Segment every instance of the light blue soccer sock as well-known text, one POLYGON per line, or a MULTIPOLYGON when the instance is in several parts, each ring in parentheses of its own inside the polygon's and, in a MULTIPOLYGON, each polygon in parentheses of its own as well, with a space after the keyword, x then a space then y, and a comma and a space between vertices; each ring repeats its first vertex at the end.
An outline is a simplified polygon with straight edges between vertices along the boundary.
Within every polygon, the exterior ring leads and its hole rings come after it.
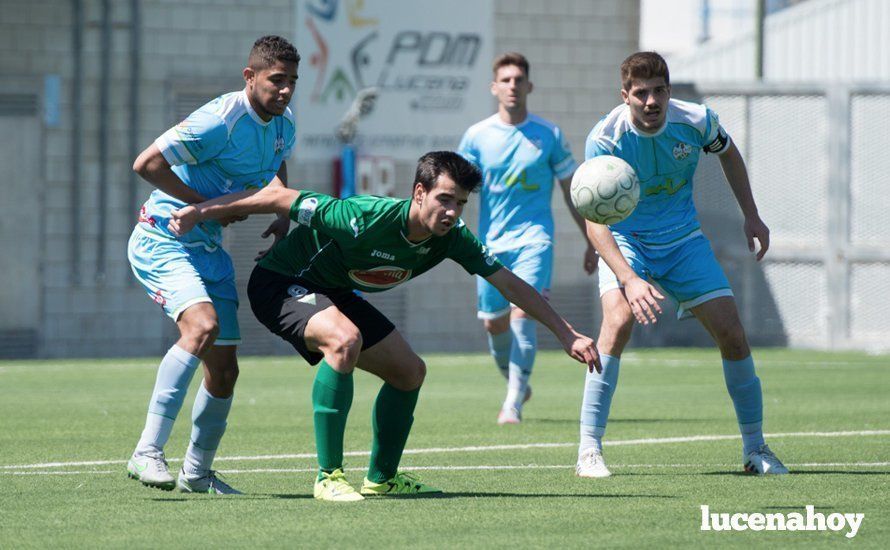
POLYGON ((763 409, 762 393, 760 381, 755 372, 753 359, 750 355, 745 359, 734 361, 723 359, 723 366, 724 376, 727 388, 734 405, 743 442, 743 449, 745 454, 759 448, 764 442, 762 429, 763 409))
POLYGON ((508 330, 498 334, 488 334, 489 349, 498 369, 504 378, 509 380, 509 366, 510 354, 513 338, 511 332, 508 330))
POLYGON ((134 454, 153 453, 161 451, 169 438, 174 422, 181 408, 192 378, 200 362, 199 358, 189 353, 178 346, 173 345, 161 361, 156 378, 156 382, 149 405, 144 429, 134 454))
POLYGON ((586 374, 584 393, 582 403, 580 422, 580 434, 579 455, 592 448, 602 452, 602 438, 605 432, 612 399, 617 383, 620 367, 620 358, 600 353, 600 358, 602 366, 602 373, 590 372, 586 374))
POLYGON ((507 396, 503 405, 504 409, 513 408, 521 410, 527 389, 535 358, 537 341, 536 334, 536 322, 527 318, 518 318, 510 321, 512 340, 510 353, 508 387, 507 396))
POLYGON ((185 473, 191 476, 203 476, 210 470, 218 447, 227 425, 227 418, 231 408, 233 396, 226 398, 218 398, 211 395, 201 383, 193 407, 191 440, 188 448, 183 466, 185 473))

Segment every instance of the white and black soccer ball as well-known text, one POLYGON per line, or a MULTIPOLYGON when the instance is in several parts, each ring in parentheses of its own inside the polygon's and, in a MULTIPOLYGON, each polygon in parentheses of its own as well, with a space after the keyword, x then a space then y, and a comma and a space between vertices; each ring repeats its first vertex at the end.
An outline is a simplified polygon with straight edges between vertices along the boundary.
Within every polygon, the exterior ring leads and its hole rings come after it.
POLYGON ((597 156, 586 161, 578 167, 573 176, 570 191, 573 204, 581 216, 597 224, 610 225, 622 221, 632 213, 638 203, 640 191, 640 183, 634 170, 626 161, 614 156, 597 156))

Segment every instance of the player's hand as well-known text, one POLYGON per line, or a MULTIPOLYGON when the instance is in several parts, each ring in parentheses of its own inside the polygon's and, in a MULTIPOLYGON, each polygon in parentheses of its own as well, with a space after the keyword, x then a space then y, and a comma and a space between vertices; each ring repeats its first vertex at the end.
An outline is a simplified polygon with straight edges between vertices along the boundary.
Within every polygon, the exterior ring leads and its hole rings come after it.
POLYGON ((253 261, 258 261, 267 255, 272 248, 276 244, 287 235, 290 225, 290 219, 287 217, 279 217, 273 221, 261 235, 262 238, 267 238, 271 235, 273 239, 272 245, 268 248, 259 252, 253 261))
POLYGON ((641 324, 646 325, 657 322, 657 315, 663 313, 658 301, 665 299, 654 286, 639 277, 635 277, 625 284, 624 289, 625 296, 630 306, 632 312, 637 321, 641 324))
POLYGON ((181 209, 175 210, 171 213, 168 223, 168 229, 174 236, 181 237, 190 231, 200 220, 200 216, 198 211, 193 205, 189 205, 181 209))
POLYGON ((226 227, 231 224, 237 222, 244 221, 249 217, 246 215, 232 215, 218 220, 221 226, 226 227))
POLYGON ((746 218, 744 224, 744 232, 747 240, 749 251, 754 252, 755 248, 754 238, 759 242, 760 247, 756 255, 756 260, 759 261, 763 258, 769 247, 770 240, 769 238, 770 230, 758 215, 752 218, 746 218))
POLYGON ((584 269, 587 274, 591 275, 597 270, 599 257, 595 249, 592 245, 588 244, 587 248, 584 255, 584 269))
POLYGON ((573 358, 578 361, 587 365, 589 372, 593 372, 595 368, 597 373, 602 373, 602 367, 598 352, 593 341, 589 338, 572 330, 571 336, 567 342, 563 344, 566 352, 573 358))

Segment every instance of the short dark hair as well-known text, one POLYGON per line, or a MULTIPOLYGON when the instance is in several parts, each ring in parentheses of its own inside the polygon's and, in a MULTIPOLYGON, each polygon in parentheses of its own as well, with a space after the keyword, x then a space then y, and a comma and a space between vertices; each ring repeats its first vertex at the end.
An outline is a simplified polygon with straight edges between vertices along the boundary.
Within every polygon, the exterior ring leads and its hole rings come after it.
POLYGON ((495 75, 496 78, 498 70, 502 67, 512 65, 519 66, 528 78, 530 70, 528 59, 523 54, 516 52, 506 52, 495 58, 492 68, 494 77, 495 75))
POLYGON ((647 79, 663 77, 666 84, 670 84, 669 72, 667 64, 664 58, 654 51, 645 51, 632 54, 623 61, 620 68, 622 86, 624 90, 629 90, 634 79, 647 79))
POLYGON ((256 40, 249 55, 248 65, 251 69, 258 70, 266 69, 272 66, 277 62, 293 62, 299 65, 300 56, 294 46, 286 39, 280 36, 274 35, 266 35, 256 40))
POLYGON ((469 192, 476 192, 482 181, 482 175, 479 169, 454 151, 434 151, 424 154, 418 161, 415 178, 415 183, 420 183, 426 191, 430 191, 435 185, 440 175, 446 174, 460 187, 469 192))

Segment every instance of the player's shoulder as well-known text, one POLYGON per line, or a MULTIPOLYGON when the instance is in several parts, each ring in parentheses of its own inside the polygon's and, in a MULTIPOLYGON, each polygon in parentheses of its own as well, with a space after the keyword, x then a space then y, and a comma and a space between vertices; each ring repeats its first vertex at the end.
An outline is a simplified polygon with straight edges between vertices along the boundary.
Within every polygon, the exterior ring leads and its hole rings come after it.
POLYGON ((587 140, 588 144, 594 143, 603 148, 610 151, 615 148, 622 136, 631 131, 627 105, 621 104, 613 109, 602 118, 596 124, 588 135, 587 140))
POLYGON ((290 127, 294 129, 296 128, 296 118, 294 113, 290 106, 286 107, 284 112, 281 116, 282 119, 286 124, 289 123, 290 127))
POLYGON ((669 99, 667 115, 667 124, 682 124, 694 127, 697 130, 703 135, 707 132, 708 122, 708 109, 705 105, 697 103, 675 99, 669 99))
POLYGON ((529 113, 527 119, 527 125, 530 127, 536 128, 544 133, 555 137, 560 135, 561 131, 558 125, 554 122, 533 113, 529 113))
POLYGON ((470 126, 465 133, 465 139, 475 139, 486 132, 501 126, 498 115, 496 113, 470 126))
POLYGON ((207 103, 196 111, 193 116, 196 115, 202 116, 206 119, 225 126, 230 133, 237 122, 244 116, 248 114, 248 101, 243 91, 237 91, 224 94, 207 103))

